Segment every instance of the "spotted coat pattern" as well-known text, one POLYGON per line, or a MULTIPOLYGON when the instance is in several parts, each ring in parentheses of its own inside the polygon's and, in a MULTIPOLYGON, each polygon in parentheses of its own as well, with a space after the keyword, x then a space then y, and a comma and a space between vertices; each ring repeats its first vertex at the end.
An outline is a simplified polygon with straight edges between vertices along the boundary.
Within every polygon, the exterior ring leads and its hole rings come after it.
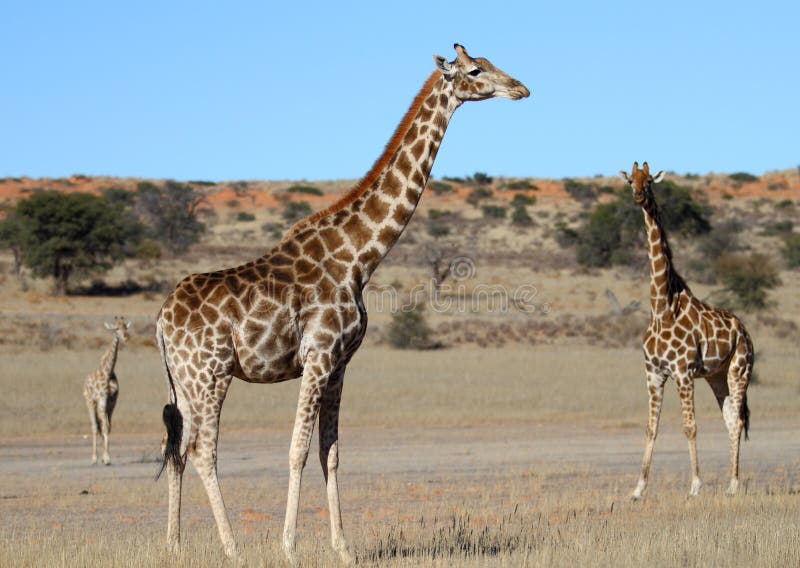
POLYGON ((115 370, 116 361, 120 342, 125 342, 129 337, 127 329, 131 324, 120 317, 116 317, 113 323, 105 323, 105 328, 113 332, 112 343, 102 356, 99 367, 87 376, 83 391, 89 414, 93 438, 92 463, 97 464, 97 438, 99 429, 103 438, 103 451, 102 462, 106 465, 110 465, 109 446, 109 436, 111 428, 111 419, 117 402, 119 391, 119 385, 115 370))
POLYGON ((670 378, 675 380, 681 402, 684 431, 688 441, 692 474, 691 495, 697 495, 701 486, 696 448, 696 426, 694 406, 694 383, 696 379, 706 379, 716 397, 729 433, 730 455, 730 481, 728 492, 733 495, 738 487, 740 433, 749 428, 749 410, 747 404, 747 389, 752 372, 754 353, 752 342, 741 320, 733 313, 708 306, 694 297, 689 288, 673 267, 670 248, 659 215, 652 186, 663 178, 663 171, 651 176, 646 161, 641 170, 635 162, 631 174, 621 170, 620 175, 631 184, 634 200, 643 210, 648 242, 651 309, 650 324, 643 338, 646 378, 650 404, 646 444, 641 474, 633 495, 635 499, 641 498, 647 484, 653 448, 657 432, 665 382, 670 378))
POLYGON ((327 485, 333 547, 346 560, 350 559, 343 535, 337 483, 338 457, 338 418, 345 368, 365 335, 368 320, 361 293, 373 272, 403 232, 419 200, 452 113, 465 101, 502 97, 517 99, 530 95, 526 87, 481 58, 473 59, 457 44, 457 59, 451 63, 436 55, 437 68, 425 82, 383 152, 366 176, 335 204, 294 225, 274 249, 259 258, 238 267, 186 277, 166 300, 157 318, 157 340, 161 348, 170 385, 170 401, 180 413, 182 428, 178 460, 165 458, 169 484, 168 547, 179 548, 180 490, 185 457, 194 465, 205 485, 226 554, 236 556, 236 546, 217 481, 216 454, 220 411, 233 376, 252 383, 274 383, 300 377, 300 391, 290 450, 290 479, 282 546, 289 560, 293 559, 301 474, 307 459, 313 426, 319 415, 319 457, 327 485))

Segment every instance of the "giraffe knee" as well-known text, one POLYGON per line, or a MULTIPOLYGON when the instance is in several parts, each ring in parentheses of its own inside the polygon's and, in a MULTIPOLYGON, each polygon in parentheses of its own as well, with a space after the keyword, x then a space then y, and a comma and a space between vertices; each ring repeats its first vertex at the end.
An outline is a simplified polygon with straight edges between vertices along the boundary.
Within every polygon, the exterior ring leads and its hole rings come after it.
POLYGON ((290 469, 293 471, 298 472, 303 470, 306 464, 307 460, 308 452, 296 451, 290 452, 290 469))
POLYGON ((338 450, 338 443, 332 444, 327 452, 327 456, 321 456, 322 459, 325 460, 326 465, 329 472, 334 472, 338 470, 339 463, 338 450))
POLYGON ((696 435, 697 429, 696 424, 690 424, 692 425, 688 425, 684 426, 684 433, 687 438, 687 439, 692 440, 696 439, 696 435))

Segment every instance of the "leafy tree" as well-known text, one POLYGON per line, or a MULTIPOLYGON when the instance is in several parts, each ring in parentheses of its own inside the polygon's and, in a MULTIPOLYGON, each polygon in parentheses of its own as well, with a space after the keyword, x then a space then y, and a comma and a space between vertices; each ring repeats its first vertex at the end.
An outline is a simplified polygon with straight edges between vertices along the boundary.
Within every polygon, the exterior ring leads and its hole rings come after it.
POLYGON ((11 217, 19 226, 14 238, 22 253, 22 259, 36 277, 52 276, 55 280, 55 293, 60 295, 66 293, 70 280, 106 270, 129 253, 141 235, 141 227, 121 205, 109 203, 106 198, 87 193, 76 193, 66 194, 55 191, 41 191, 18 203, 11 217))
POLYGON ((1 247, 10 249, 13 255, 14 261, 13 271, 16 276, 20 276, 23 261, 22 246, 23 225, 19 217, 14 210, 8 212, 7 216, 0 222, 0 245, 1 247))
POLYGON ((198 241, 206 226, 197 219, 206 198, 190 185, 169 180, 159 186, 149 182, 141 182, 137 185, 136 196, 136 210, 149 226, 154 237, 160 240, 172 254, 176 254, 184 251, 192 244, 198 241))

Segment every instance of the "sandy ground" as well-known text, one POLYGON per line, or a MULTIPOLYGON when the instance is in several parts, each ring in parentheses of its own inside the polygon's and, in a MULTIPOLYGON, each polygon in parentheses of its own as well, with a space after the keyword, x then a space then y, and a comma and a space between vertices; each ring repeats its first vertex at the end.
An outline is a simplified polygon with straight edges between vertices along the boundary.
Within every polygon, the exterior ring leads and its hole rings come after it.
MULTIPOLYGON (((502 479, 509 476, 543 475, 542 489, 566 494, 576 489, 609 492, 608 499, 626 500, 638 474, 644 439, 643 429, 599 429, 589 425, 528 424, 424 429, 344 429, 340 437, 342 503, 346 514, 369 508, 394 514, 413 506, 415 498, 429 502, 446 491, 449 502, 482 490, 502 492, 502 479), (407 489, 418 485, 428 486, 420 492, 407 489)), ((112 437, 112 467, 90 465, 90 440, 75 437, 69 439, 47 438, 5 440, 0 447, 0 510, 4 526, 28 526, 51 522, 86 522, 82 515, 90 511, 93 523, 128 521, 164 523, 166 512, 166 482, 153 483, 159 435, 120 435, 112 437), (63 501, 63 508, 48 506, 63 501)), ((222 488, 234 523, 256 514, 258 520, 275 519, 276 529, 282 518, 287 475, 289 432, 269 430, 222 432, 219 447, 219 468, 222 488)), ((777 483, 791 493, 800 491, 800 419, 770 419, 754 423, 750 441, 743 443, 741 465, 742 490, 763 490, 777 483)), ((698 446, 705 493, 719 494, 727 486, 727 436, 721 420, 707 419, 699 421, 698 446)), ((689 468, 685 437, 673 424, 663 428, 657 441, 649 491, 659 492, 659 480, 667 477, 689 486, 689 468)), ((305 475, 300 514, 311 512, 318 520, 325 519, 324 496, 314 442, 305 475)), ((197 522, 214 524, 195 473, 187 470, 187 486, 184 511, 197 522)), ((496 495, 503 501, 516 496, 496 495)))

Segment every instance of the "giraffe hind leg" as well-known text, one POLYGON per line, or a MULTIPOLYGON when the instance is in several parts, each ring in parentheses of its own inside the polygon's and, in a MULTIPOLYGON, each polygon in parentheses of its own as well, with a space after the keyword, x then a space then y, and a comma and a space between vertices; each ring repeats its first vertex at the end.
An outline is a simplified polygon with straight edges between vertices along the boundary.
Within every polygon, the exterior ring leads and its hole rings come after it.
POLYGON ((730 483, 727 492, 730 496, 737 492, 739 481, 739 454, 742 430, 744 430, 746 440, 749 436, 749 417, 750 413, 747 401, 747 390, 752 372, 752 347, 746 337, 743 341, 741 337, 733 358, 727 371, 727 386, 730 393, 723 405, 723 416, 729 433, 730 455, 730 483))
POLYGON ((163 461, 160 469, 155 476, 157 480, 166 469, 167 473, 169 498, 168 511, 167 549, 174 553, 178 552, 180 545, 180 522, 182 479, 185 469, 185 458, 191 426, 191 414, 186 403, 181 399, 180 404, 173 402, 166 405, 163 410, 162 417, 167 431, 162 444, 163 461))

